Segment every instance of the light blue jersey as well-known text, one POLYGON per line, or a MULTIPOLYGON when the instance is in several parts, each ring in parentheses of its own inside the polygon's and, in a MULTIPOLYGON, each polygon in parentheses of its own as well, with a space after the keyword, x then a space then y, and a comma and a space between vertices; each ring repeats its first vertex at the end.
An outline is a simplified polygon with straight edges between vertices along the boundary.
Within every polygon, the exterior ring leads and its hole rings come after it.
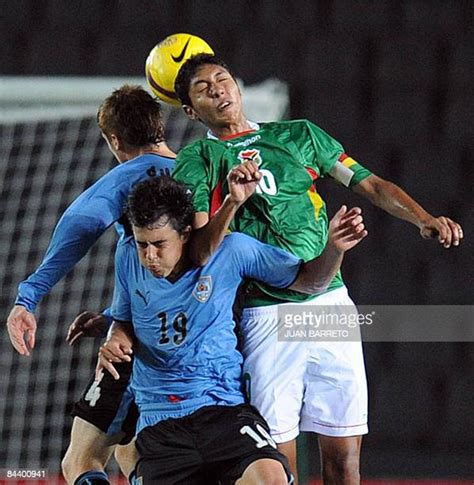
POLYGON ((164 419, 182 417, 208 405, 237 405, 244 402, 241 380, 242 355, 238 352, 232 312, 237 289, 244 278, 257 279, 278 288, 289 287, 297 277, 301 261, 295 256, 239 233, 234 233, 225 237, 223 242, 206 265, 189 269, 175 282, 156 277, 140 264, 134 239, 130 237, 118 245, 116 256, 116 276, 112 315, 115 320, 132 323, 137 340, 134 350, 135 357, 132 378, 132 388, 141 414, 137 432, 164 419))
MULTIPOLYGON (((138 182, 149 176, 159 175, 165 173, 169 175, 174 165, 174 159, 165 157, 150 153, 135 158, 112 169, 78 197, 66 210, 56 226, 50 243, 42 263, 28 279, 20 283, 15 304, 24 306, 28 311, 33 312, 39 302, 62 277, 66 275, 87 252, 108 227, 115 223, 122 217, 126 200, 134 185, 138 182)), ((117 231, 121 237, 124 231, 122 225, 116 224, 117 231)))

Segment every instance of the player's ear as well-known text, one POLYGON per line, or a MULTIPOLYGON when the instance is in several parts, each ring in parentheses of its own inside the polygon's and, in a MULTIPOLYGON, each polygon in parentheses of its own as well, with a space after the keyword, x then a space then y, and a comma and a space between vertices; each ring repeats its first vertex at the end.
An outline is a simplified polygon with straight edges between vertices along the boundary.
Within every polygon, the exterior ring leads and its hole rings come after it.
POLYGON ((198 120, 198 116, 196 112, 193 108, 192 106, 186 105, 182 105, 182 107, 185 113, 188 117, 189 118, 194 121, 194 120, 198 120))
POLYGON ((112 147, 115 151, 121 150, 123 148, 123 144, 121 140, 121 138, 114 134, 109 134, 108 137, 109 142, 112 147))

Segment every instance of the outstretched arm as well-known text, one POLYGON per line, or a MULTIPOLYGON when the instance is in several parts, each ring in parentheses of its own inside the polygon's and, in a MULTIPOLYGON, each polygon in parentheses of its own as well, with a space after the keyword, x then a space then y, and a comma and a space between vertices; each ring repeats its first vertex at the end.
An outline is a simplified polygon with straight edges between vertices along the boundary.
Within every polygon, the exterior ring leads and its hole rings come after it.
POLYGON ((256 164, 252 162, 246 162, 233 168, 229 173, 227 177, 227 181, 229 188, 229 192, 220 208, 210 220, 208 214, 203 212, 196 213, 194 223, 194 229, 190 247, 190 255, 194 263, 201 266, 205 264, 209 258, 220 245, 234 216, 243 203, 254 193, 261 177, 261 175, 256 164))
POLYGON ((57 224, 43 260, 35 272, 19 285, 18 294, 15 304, 23 306, 30 312, 34 312, 38 303, 62 277, 64 277, 87 252, 113 221, 106 221, 104 216, 95 214, 90 216, 67 210, 57 224))
POLYGON ((12 345, 21 355, 30 355, 30 350, 35 347, 36 321, 33 313, 38 303, 51 289, 87 252, 93 244, 107 228, 106 224, 98 218, 85 216, 66 212, 56 227, 43 262, 31 276, 20 284, 17 299, 7 319, 7 327, 12 345), (26 337, 28 346, 24 343, 26 337))
POLYGON ((436 217, 432 216, 402 189, 395 184, 385 180, 375 175, 371 175, 352 187, 353 191, 365 197, 371 202, 395 217, 410 222, 418 227, 423 238, 430 239, 437 238, 440 243, 446 248, 453 246, 458 246, 463 236, 462 226, 449 218, 444 216, 436 217))
POLYGON ((296 280, 289 288, 302 293, 313 294, 325 291, 341 266, 343 258, 345 252, 357 245, 368 234, 363 222, 362 212, 360 208, 353 208, 348 211, 346 206, 342 206, 331 220, 329 226, 328 241, 323 252, 320 256, 312 260, 302 264, 296 280))

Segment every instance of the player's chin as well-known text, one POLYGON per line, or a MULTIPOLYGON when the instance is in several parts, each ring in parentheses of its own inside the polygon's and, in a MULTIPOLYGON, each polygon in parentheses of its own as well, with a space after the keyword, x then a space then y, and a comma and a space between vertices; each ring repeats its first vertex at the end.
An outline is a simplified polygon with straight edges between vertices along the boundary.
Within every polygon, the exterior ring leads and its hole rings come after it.
POLYGON ((163 270, 159 268, 155 267, 150 267, 149 265, 148 269, 152 274, 154 277, 158 278, 162 278, 166 276, 163 270))
POLYGON ((222 121, 226 121, 230 122, 235 120, 238 117, 239 111, 237 104, 231 103, 230 105, 223 109, 217 109, 215 115, 218 120, 222 122, 222 121))

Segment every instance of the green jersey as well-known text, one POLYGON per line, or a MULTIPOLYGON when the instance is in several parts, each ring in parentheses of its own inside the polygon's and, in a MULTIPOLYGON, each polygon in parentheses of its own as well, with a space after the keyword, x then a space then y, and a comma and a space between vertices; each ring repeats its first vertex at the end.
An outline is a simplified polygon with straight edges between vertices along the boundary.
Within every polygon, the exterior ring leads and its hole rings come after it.
MULTIPOLYGON (((262 177, 255 194, 239 209, 231 225, 231 230, 242 232, 268 244, 282 248, 306 261, 310 260, 320 255, 326 245, 328 234, 328 221, 325 204, 315 188, 315 180, 330 175, 348 186, 355 185, 372 173, 345 154, 342 145, 314 124, 306 120, 295 120, 255 125, 255 129, 226 139, 218 139, 210 135, 209 139, 197 141, 182 149, 177 156, 173 177, 185 183, 193 193, 196 212, 208 212, 211 217, 221 204, 228 191, 226 178, 230 170, 238 164, 252 159, 259 167, 262 177)), ((256 282, 249 285, 244 306, 260 306, 291 301, 303 301, 315 297, 288 290, 276 289, 256 282)), ((339 272, 329 286, 328 291, 344 285, 339 272)))

